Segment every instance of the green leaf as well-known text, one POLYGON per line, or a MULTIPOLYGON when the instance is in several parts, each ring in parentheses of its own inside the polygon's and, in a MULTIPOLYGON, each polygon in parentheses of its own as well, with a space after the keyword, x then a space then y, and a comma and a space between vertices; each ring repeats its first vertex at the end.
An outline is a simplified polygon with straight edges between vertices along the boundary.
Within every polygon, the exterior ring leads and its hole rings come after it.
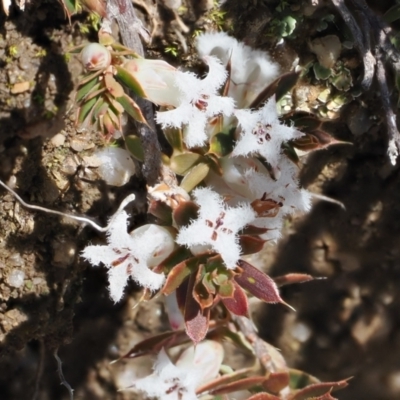
POLYGON ((234 134, 237 127, 233 127, 228 133, 220 132, 213 136, 210 141, 210 148, 209 152, 214 153, 220 157, 224 157, 232 152, 235 145, 235 139, 234 134))
POLYGON ((115 67, 117 71, 116 77, 131 90, 136 94, 141 97, 146 98, 146 94, 143 88, 138 80, 128 71, 122 67, 120 66, 115 66, 115 67))
POLYGON ((179 175, 183 175, 191 168, 198 163, 204 159, 204 157, 196 153, 189 152, 184 154, 173 155, 171 158, 170 167, 175 173, 179 175))
POLYGON ((97 100, 96 98, 93 98, 83 104, 79 111, 78 120, 79 123, 83 123, 91 111, 97 100))
POLYGON ((179 152, 183 152, 184 149, 183 142, 182 130, 180 129, 168 127, 164 129, 164 135, 166 139, 171 146, 173 150, 179 152))
POLYGON ((320 383, 320 380, 313 376, 309 374, 299 370, 293 369, 289 369, 289 374, 290 380, 289 384, 290 388, 295 390, 297 389, 301 389, 312 384, 320 383))
POLYGON ((140 108, 135 101, 125 94, 123 96, 119 97, 116 98, 116 101, 121 104, 125 111, 133 118, 137 121, 142 123, 148 125, 146 120, 140 108))
POLYGON ((316 78, 318 79, 325 80, 329 78, 332 74, 332 70, 324 67, 320 64, 317 61, 313 66, 313 70, 316 78))
POLYGON ((144 160, 144 152, 140 138, 134 135, 129 135, 125 137, 125 141, 127 150, 138 160, 141 162, 145 161, 144 160))
POLYGON ((184 189, 187 192, 189 192, 198 185, 198 184, 202 182, 205 177, 207 176, 210 169, 209 165, 204 163, 200 163, 192 168, 185 176, 182 181, 180 185, 180 187, 184 189))
POLYGON ((400 19, 400 4, 396 4, 387 10, 383 17, 384 21, 388 23, 391 23, 399 19, 400 19))
POLYGON ((95 78, 89 81, 81 87, 78 90, 76 96, 75 101, 79 103, 81 101, 85 98, 87 94, 93 90, 93 91, 97 91, 99 89, 101 85, 96 77, 95 78))

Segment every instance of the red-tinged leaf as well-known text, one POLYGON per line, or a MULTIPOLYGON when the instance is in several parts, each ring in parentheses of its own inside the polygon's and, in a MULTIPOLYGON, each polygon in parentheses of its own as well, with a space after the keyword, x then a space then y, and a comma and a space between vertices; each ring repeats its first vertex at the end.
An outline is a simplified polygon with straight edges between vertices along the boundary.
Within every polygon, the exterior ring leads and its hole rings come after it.
POLYGON ((255 236, 245 235, 240 235, 239 238, 239 243, 241 247, 243 256, 244 255, 255 254, 262 250, 266 242, 267 241, 255 236))
POLYGON ((244 316, 248 317, 248 301, 247 296, 241 287, 234 281, 234 287, 235 289, 232 298, 223 298, 221 295, 221 301, 229 311, 236 315, 240 316, 244 316))
POLYGON ((138 343, 123 356, 119 359, 130 358, 130 359, 140 357, 144 355, 157 353, 163 348, 168 348, 179 345, 185 343, 189 341, 186 334, 184 330, 179 330, 177 331, 171 331, 162 333, 144 340, 138 343))
POLYGON ((173 218, 176 224, 179 228, 183 226, 187 226, 193 220, 197 219, 198 215, 199 206, 195 203, 191 201, 181 203, 174 211, 173 214, 173 218))
POLYGON ((326 382, 313 384, 302 389, 301 389, 289 397, 289 400, 307 400, 314 397, 322 396, 333 391, 337 390, 342 389, 348 386, 348 379, 336 382, 326 382))
POLYGON ((301 389, 305 387, 313 384, 320 383, 320 381, 315 377, 311 375, 300 370, 294 369, 290 368, 292 369, 289 369, 290 381, 290 388, 293 390, 297 389, 301 389))
POLYGON ((289 385, 290 378, 289 375, 288 371, 281 371, 277 372, 271 372, 267 380, 263 385, 264 388, 268 391, 277 394, 283 389, 289 385))
POLYGON ((262 392, 263 393, 259 393, 255 394, 247 399, 248 400, 281 400, 281 397, 278 397, 274 395, 268 393, 262 392))
POLYGON ((262 385, 266 378, 263 376, 253 376, 255 377, 250 377, 242 379, 232 382, 228 383, 210 391, 209 394, 214 395, 228 394, 229 393, 241 390, 247 390, 253 387, 262 385))
POLYGON ((275 217, 278 213, 280 208, 283 204, 272 199, 267 199, 263 200, 257 199, 251 203, 251 205, 253 209, 256 213, 258 217, 271 217, 271 218, 275 217))
POLYGON ((195 282, 196 276, 194 272, 189 278, 186 297, 185 301, 184 316, 186 331, 187 334, 194 343, 196 344, 203 340, 207 333, 209 324, 210 312, 210 308, 202 310, 198 302, 194 299, 193 294, 193 290, 195 282))
POLYGON ((322 122, 313 115, 311 114, 301 115, 303 114, 298 114, 290 116, 290 120, 294 121, 294 126, 303 132, 311 132, 317 129, 321 126, 322 122))
POLYGON ((276 99, 277 103, 288 91, 294 87, 297 81, 299 76, 299 72, 291 72, 284 74, 279 77, 264 89, 261 92, 251 103, 248 108, 250 109, 257 108, 268 99, 275 94, 276 99))
POLYGON ((142 123, 146 125, 148 125, 148 124, 140 108, 135 101, 125 94, 123 95, 115 98, 122 106, 125 111, 133 118, 137 121, 142 123))
POLYGON ((134 75, 124 68, 120 66, 115 66, 117 72, 116 77, 124 84, 136 94, 140 97, 146 98, 146 94, 143 88, 140 83, 135 77, 134 75))
POLYGON ((331 396, 331 392, 329 392, 321 396, 317 397, 315 397, 309 400, 336 400, 338 399, 331 396))
POLYGON ((164 285, 161 291, 163 294, 168 295, 175 291, 189 275, 197 269, 198 265, 198 259, 194 257, 186 260, 176 265, 172 268, 168 274, 164 285))
POLYGON ((89 11, 97 13, 100 17, 105 18, 106 16, 106 1, 104 0, 81 0, 81 2, 89 11))
MULTIPOLYGON (((81 87, 93 79, 97 77, 102 74, 102 72, 104 71, 100 70, 93 73, 86 75, 85 76, 79 83, 79 87, 81 87)), ((98 81, 97 78, 96 81, 98 81)))
POLYGON ((262 228, 251 225, 247 225, 241 232, 240 230, 240 234, 243 235, 257 236, 265 233, 268 232, 269 229, 265 228, 262 228))
POLYGON ((182 283, 176 290, 176 297, 178 305, 179 308, 183 315, 185 308, 186 298, 188 293, 189 279, 190 278, 186 278, 182 283))
POLYGON ((244 368, 225 375, 221 376, 210 381, 204 384, 197 388, 196 392, 197 396, 204 392, 208 392, 221 386, 229 383, 234 382, 245 377, 254 370, 251 367, 249 368, 244 368))
POLYGON ((267 275, 250 264, 242 260, 238 260, 238 266, 241 268, 242 272, 241 274, 235 276, 236 282, 243 288, 248 291, 256 297, 268 303, 284 303, 279 294, 277 286, 273 280, 267 275))
POLYGON ((107 89, 110 94, 115 98, 116 98, 120 97, 124 95, 124 90, 122 86, 117 82, 111 73, 106 73, 104 76, 104 82, 107 89))
POLYGON ((276 277, 273 278, 273 279, 278 287, 279 287, 290 284, 302 283, 314 280, 315 278, 312 276, 308 274, 294 273, 290 273, 282 276, 276 277))
POLYGON ((70 24, 71 24, 71 16, 76 13, 77 7, 77 1, 75 0, 59 0, 59 1, 63 8, 64 12, 68 19, 70 24))

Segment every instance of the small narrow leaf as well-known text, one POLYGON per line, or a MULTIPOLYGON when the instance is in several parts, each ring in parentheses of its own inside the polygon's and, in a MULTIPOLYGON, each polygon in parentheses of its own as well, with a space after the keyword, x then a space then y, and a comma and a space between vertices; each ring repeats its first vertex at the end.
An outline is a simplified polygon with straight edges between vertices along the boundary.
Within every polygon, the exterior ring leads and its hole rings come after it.
POLYGON ((288 371, 286 370, 287 371, 272 372, 270 373, 266 382, 264 382, 263 387, 268 391, 277 394, 283 389, 287 387, 289 384, 290 379, 288 371))
POLYGON ((316 279, 312 276, 307 274, 295 273, 290 273, 282 276, 276 277, 273 278, 273 279, 278 287, 279 287, 290 284, 301 283, 307 282, 316 279))
POLYGON ((268 99, 275 94, 277 102, 290 90, 294 87, 297 81, 299 76, 299 72, 289 72, 281 76, 274 81, 261 92, 253 101, 248 108, 257 108, 268 99))
POLYGON ((171 158, 170 167, 175 173, 179 175, 183 175, 191 168, 198 163, 204 159, 204 157, 196 153, 189 152, 184 154, 173 155, 171 158))
POLYGON ((193 189, 207 176, 210 169, 209 165, 204 163, 200 163, 192 168, 185 176, 182 181, 180 185, 180 187, 184 189, 186 192, 190 192, 193 189))
POLYGON ((182 283, 191 273, 196 271, 197 267, 198 267, 199 261, 197 257, 193 257, 182 262, 176 265, 171 270, 168 274, 164 285, 161 291, 163 294, 168 295, 177 289, 182 283))
POLYGON ((124 90, 122 86, 117 82, 111 73, 106 73, 104 76, 104 82, 106 87, 108 91, 112 96, 116 98, 120 97, 124 95, 124 90))
POLYGON ((347 379, 336 382, 326 382, 313 384, 302 389, 297 392, 288 398, 291 400, 307 400, 313 397, 322 396, 333 391, 337 390, 342 389, 348 386, 348 379, 347 379))
POLYGON ((165 138, 171 146, 173 150, 179 152, 183 152, 184 148, 183 143, 183 139, 182 130, 180 129, 168 127, 163 130, 165 138))
POLYGON ((274 395, 268 393, 262 392, 263 393, 259 393, 255 394, 247 399, 248 400, 281 400, 281 397, 278 397, 274 395))
POLYGON ((79 103, 81 101, 85 98, 88 93, 92 91, 96 91, 100 88, 100 84, 96 78, 92 80, 91 80, 84 85, 78 89, 75 100, 79 103))
POLYGON ((227 394, 241 390, 247 390, 260 385, 267 379, 263 376, 254 376, 235 381, 221 386, 216 389, 210 391, 210 395, 216 395, 227 394))
POLYGON ((133 118, 137 121, 142 123, 148 125, 146 120, 140 108, 135 101, 125 94, 124 95, 116 98, 116 101, 121 104, 125 111, 133 118))
POLYGON ((138 160, 141 162, 145 161, 144 160, 144 152, 143 147, 141 141, 139 137, 134 135, 129 135, 125 137, 125 141, 127 150, 138 160))
POLYGON ((167 274, 168 274, 171 269, 178 264, 192 257, 192 253, 185 247, 179 247, 169 255, 157 268, 158 268, 160 273, 163 272, 167 274))
POLYGON ((81 106, 78 116, 78 122, 82 124, 90 113, 97 100, 96 98, 93 98, 81 106))
POLYGON ((117 72, 116 77, 124 84, 136 94, 141 97, 146 98, 146 94, 143 88, 137 79, 128 71, 127 70, 120 66, 115 66, 117 72))
POLYGON ((131 348, 128 353, 127 353, 119 359, 127 358, 131 358, 129 359, 140 357, 144 355, 157 353, 163 348, 168 348, 182 344, 188 342, 186 334, 183 329, 176 331, 171 331, 162 333, 144 340, 138 343, 131 348))
POLYGON ((236 282, 243 288, 248 291, 256 297, 268 303, 284 303, 279 294, 278 289, 274 281, 267 275, 250 264, 242 260, 239 260, 238 265, 242 270, 241 274, 235 276, 236 282))

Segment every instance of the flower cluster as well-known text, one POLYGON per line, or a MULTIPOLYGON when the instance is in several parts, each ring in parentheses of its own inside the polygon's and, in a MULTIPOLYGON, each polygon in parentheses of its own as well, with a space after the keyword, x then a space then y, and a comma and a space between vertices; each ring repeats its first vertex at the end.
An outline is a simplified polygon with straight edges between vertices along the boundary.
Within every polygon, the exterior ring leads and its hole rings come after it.
MULTIPOLYGON (((286 154, 287 147, 303 135, 296 127, 282 122, 277 107, 278 96, 273 88, 278 76, 278 66, 263 52, 255 51, 223 33, 208 33, 197 38, 198 53, 209 69, 203 80, 191 72, 179 70, 163 61, 143 59, 116 44, 82 49, 84 65, 93 72, 89 79, 96 91, 92 95, 88 86, 81 95, 84 109, 88 101, 100 106, 103 123, 121 117, 123 109, 140 121, 145 123, 133 100, 128 101, 120 88, 124 85, 160 107, 155 118, 162 128, 171 147, 169 153, 163 157, 163 177, 161 182, 148 189, 148 211, 154 222, 128 232, 128 215, 122 208, 111 218, 107 233, 107 245, 88 245, 81 255, 94 266, 104 264, 108 269, 110 295, 115 302, 120 301, 130 278, 149 292, 160 292, 167 297, 166 308, 170 315, 171 327, 179 332, 183 324, 187 335, 198 346, 206 336, 216 308, 240 316, 248 316, 248 293, 268 303, 283 302, 273 279, 244 260, 242 256, 261 251, 266 241, 279 238, 284 217, 297 211, 304 212, 310 208, 310 194, 299 186, 297 164, 286 154)), ((195 399, 199 381, 177 364, 172 364, 164 350, 160 352, 152 375, 135 382, 134 387, 150 396, 168 399, 195 399)), ((112 166, 112 156, 108 155, 107 161, 110 170, 119 170, 112 166)), ((92 117, 90 113, 81 115, 83 122, 92 117)), ((132 154, 140 154, 141 150, 135 149, 132 154)), ((121 126, 115 121, 115 130, 121 126)), ((213 371, 213 379, 218 371, 213 371)))

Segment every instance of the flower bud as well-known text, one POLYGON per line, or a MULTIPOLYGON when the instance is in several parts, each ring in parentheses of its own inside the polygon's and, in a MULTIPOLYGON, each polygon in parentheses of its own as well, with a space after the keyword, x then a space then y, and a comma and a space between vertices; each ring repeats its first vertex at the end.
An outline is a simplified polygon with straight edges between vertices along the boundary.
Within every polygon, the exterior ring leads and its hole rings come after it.
POLYGON ((104 69, 108 67, 111 63, 111 55, 106 47, 98 43, 91 43, 84 47, 80 55, 81 61, 85 68, 89 71, 94 71, 104 69))

